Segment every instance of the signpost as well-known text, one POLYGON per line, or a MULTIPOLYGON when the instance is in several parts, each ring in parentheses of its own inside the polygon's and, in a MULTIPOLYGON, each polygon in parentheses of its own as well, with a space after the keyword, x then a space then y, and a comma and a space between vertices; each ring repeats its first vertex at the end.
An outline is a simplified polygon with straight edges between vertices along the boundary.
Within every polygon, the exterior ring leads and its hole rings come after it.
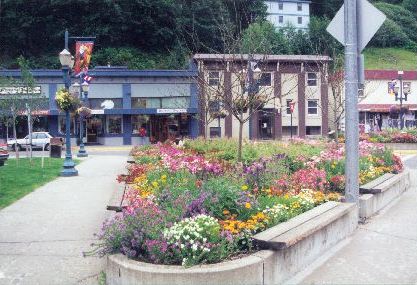
POLYGON ((293 136, 293 114, 295 106, 295 102, 290 101, 292 102, 288 103, 290 104, 291 122, 290 121, 291 127, 291 140, 293 136))
POLYGON ((345 146, 346 160, 345 166, 346 184, 345 193, 346 201, 357 203, 359 198, 359 116, 357 107, 358 99, 359 83, 363 84, 364 79, 363 72, 364 66, 363 57, 359 55, 386 19, 385 15, 366 0, 344 0, 344 4, 333 19, 327 28, 328 32, 341 43, 345 46, 345 106, 346 114, 345 118, 346 122, 346 142, 345 146))

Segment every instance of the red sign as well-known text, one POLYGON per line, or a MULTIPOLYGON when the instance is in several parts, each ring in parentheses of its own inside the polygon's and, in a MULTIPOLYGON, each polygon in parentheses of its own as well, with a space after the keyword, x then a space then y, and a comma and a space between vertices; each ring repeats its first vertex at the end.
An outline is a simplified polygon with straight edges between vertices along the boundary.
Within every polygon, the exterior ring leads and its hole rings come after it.
POLYGON ((290 105, 290 112, 293 113, 294 111, 295 106, 295 102, 291 102, 289 103, 290 105))
POLYGON ((89 42, 81 41, 77 41, 76 44, 76 55, 74 69, 75 73, 78 74, 81 72, 87 72, 91 58, 94 42, 90 41, 89 42))

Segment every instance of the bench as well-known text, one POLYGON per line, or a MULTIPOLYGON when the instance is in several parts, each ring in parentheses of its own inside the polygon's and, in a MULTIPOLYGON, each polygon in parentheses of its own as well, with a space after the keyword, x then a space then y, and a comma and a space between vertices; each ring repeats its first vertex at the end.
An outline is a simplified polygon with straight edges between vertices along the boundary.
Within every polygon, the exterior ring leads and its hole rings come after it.
MULTIPOLYGON (((120 185, 116 191, 114 191, 114 192, 106 208, 106 209, 110 211, 121 212, 127 205, 127 201, 126 203, 125 197, 127 186, 126 182, 124 185, 120 185)), ((125 174, 120 175, 126 177, 127 175, 125 174)))
POLYGON ((293 218, 268 229, 253 236, 253 243, 261 249, 276 250, 274 251, 281 250, 288 248, 305 239, 315 233, 325 228, 329 225, 350 212, 356 205, 352 203, 327 202, 293 218))
POLYGON ((395 176, 396 175, 391 173, 387 173, 370 182, 366 184, 359 187, 360 194, 375 194, 383 192, 383 191, 388 188, 386 186, 388 181, 392 180, 395 176))

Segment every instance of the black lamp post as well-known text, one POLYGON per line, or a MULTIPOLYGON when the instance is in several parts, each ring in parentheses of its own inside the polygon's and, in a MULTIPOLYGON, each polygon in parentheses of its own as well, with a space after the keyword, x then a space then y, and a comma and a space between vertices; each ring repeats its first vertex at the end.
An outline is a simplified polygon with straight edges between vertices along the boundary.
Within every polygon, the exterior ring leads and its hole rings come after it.
MULTIPOLYGON (((75 164, 72 159, 71 148, 70 123, 71 125, 70 111, 66 109, 65 113, 66 119, 66 152, 65 159, 61 173, 61 176, 77 176, 78 172, 75 168, 75 164)), ((66 40, 66 45, 64 50, 59 54, 59 59, 62 66, 63 77, 66 91, 69 91, 71 82, 70 77, 70 72, 74 64, 74 59, 71 55, 68 50, 67 42, 66 40)))

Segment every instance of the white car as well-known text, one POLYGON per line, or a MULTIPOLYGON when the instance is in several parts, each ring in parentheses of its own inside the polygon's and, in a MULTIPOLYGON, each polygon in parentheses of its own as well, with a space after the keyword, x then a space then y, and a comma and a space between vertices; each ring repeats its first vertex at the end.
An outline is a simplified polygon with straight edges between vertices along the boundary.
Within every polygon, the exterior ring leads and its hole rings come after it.
MULTIPOLYGON (((49 150, 50 145, 50 141, 52 137, 48 132, 33 132, 32 135, 32 147, 33 149, 37 148, 41 149, 44 148, 45 150, 49 150)), ((14 150, 19 149, 25 148, 29 147, 30 142, 29 135, 25 137, 26 138, 14 140, 16 139, 11 139, 7 141, 7 146, 14 150)))

